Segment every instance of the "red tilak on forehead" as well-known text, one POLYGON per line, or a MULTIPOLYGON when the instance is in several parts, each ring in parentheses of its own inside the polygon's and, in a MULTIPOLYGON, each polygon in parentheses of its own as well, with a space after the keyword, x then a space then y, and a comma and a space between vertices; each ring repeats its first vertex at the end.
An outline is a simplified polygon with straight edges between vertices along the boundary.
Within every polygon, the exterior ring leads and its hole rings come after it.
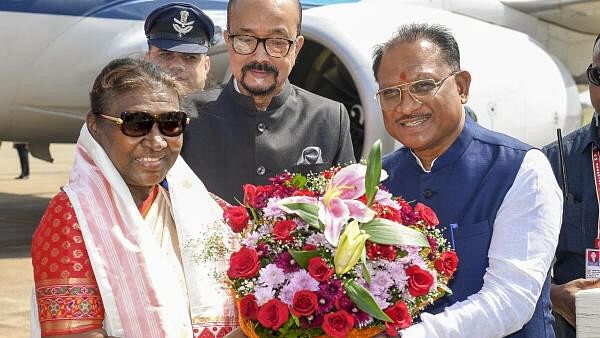
POLYGON ((400 80, 406 80, 407 77, 405 73, 403 72, 401 72, 400 75, 400 80))

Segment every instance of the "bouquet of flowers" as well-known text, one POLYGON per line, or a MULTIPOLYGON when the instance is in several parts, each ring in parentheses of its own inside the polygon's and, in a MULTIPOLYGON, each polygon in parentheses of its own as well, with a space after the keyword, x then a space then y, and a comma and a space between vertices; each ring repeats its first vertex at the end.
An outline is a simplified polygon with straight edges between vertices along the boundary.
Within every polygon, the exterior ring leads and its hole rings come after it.
POLYGON ((390 335, 397 335, 397 331, 410 326, 413 319, 427 306, 450 291, 447 285, 457 267, 458 258, 442 235, 435 212, 419 202, 413 207, 407 201, 394 197, 378 185, 388 176, 381 168, 381 147, 378 141, 371 151, 367 164, 353 164, 342 168, 336 167, 317 174, 304 175, 287 173, 271 179, 271 184, 262 186, 245 185, 243 205, 226 207, 224 217, 233 230, 242 234, 242 248, 230 256, 230 266, 227 273, 237 298, 241 329, 249 337, 316 337, 326 335, 332 337, 372 337, 385 330, 390 335))

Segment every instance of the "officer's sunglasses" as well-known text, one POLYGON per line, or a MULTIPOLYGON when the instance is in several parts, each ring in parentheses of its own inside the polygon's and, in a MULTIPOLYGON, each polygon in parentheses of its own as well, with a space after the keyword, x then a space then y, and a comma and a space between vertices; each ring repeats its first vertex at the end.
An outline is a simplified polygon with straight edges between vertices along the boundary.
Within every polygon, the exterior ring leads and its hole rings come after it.
POLYGON ((594 67, 592 66, 594 65, 590 64, 586 71, 588 80, 589 82, 590 83, 596 86, 600 86, 600 69, 598 66, 594 67))
POLYGON ((152 129, 155 123, 158 123, 159 130, 164 136, 171 137, 175 137, 181 135, 190 120, 185 112, 179 111, 175 111, 156 114, 140 111, 126 112, 121 113, 119 118, 103 114, 98 114, 98 116, 111 121, 120 127, 122 133, 131 137, 139 137, 147 135, 152 129))

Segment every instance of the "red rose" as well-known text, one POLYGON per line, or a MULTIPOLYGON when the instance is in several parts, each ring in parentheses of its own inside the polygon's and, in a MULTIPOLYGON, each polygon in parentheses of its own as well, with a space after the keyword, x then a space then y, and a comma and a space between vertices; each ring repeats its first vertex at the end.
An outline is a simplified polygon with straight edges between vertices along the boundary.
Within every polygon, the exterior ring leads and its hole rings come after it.
POLYGON ((394 261, 397 255, 397 251, 395 247, 392 245, 381 245, 381 256, 389 261, 394 261))
POLYGON ((290 233, 294 231, 296 229, 296 225, 295 221, 291 220, 281 220, 276 223, 273 228, 273 234, 274 238, 278 240, 285 241, 290 239, 290 233))
POLYGON ((250 320, 256 320, 258 315, 259 307, 256 301, 254 294, 248 294, 241 299, 239 304, 240 310, 240 314, 243 319, 250 320))
POLYGON ((227 273, 230 278, 245 278, 254 277, 257 273, 260 267, 260 263, 257 252, 251 248, 242 247, 238 252, 232 254, 230 258, 230 265, 227 273))
POLYGON ((248 224, 249 219, 249 215, 245 207, 241 206, 229 206, 224 210, 223 217, 227 223, 231 228, 233 232, 238 233, 242 232, 248 224))
POLYGON ((435 258, 435 254, 438 248, 437 240, 434 238, 430 236, 427 236, 427 240, 429 244, 430 248, 428 257, 429 256, 430 259, 434 259, 435 258))
POLYGON ((409 278, 408 283, 408 290, 410 294, 414 297, 426 295, 431 287, 433 283, 433 276, 426 270, 421 269, 418 265, 412 265, 405 270, 406 274, 409 278))
POLYGON ((435 260, 434 265, 437 271, 442 274, 448 277, 452 277, 457 268, 458 263, 458 259, 457 254, 453 251, 446 251, 441 254, 440 258, 435 260))
POLYGON ((302 290, 294 293, 293 301, 290 310, 293 315, 297 317, 306 316, 313 314, 316 310, 318 306, 317 297, 315 293, 309 290, 302 290))
POLYGON ((244 196, 244 204, 247 206, 253 207, 254 208, 256 197, 256 186, 255 186, 251 184, 245 184, 244 186, 243 184, 244 196))
POLYGON ((325 179, 330 179, 342 168, 339 166, 335 166, 337 167, 333 167, 324 171, 323 172, 322 174, 325 179))
POLYGON ((390 207, 385 207, 381 216, 382 218, 387 219, 394 222, 402 224, 403 218, 402 220, 402 215, 401 210, 390 207))
POLYGON ((317 246, 312 244, 304 244, 302 250, 305 251, 313 251, 317 249, 317 246))
POLYGON ((393 320, 393 323, 386 323, 386 334, 390 336, 397 336, 399 330, 409 327, 412 323, 412 318, 405 303, 399 300, 397 303, 390 307, 389 307, 383 311, 393 320))
POLYGON ((430 226, 436 226, 440 223, 434 211, 430 208, 423 204, 419 203, 415 206, 415 211, 418 212, 422 219, 430 226))
POLYGON ((354 317, 347 312, 343 310, 338 310, 340 311, 324 314, 324 321, 322 327, 323 331, 330 337, 341 338, 346 337, 354 325, 355 320, 354 317))
POLYGON ((379 249, 379 245, 368 240, 367 240, 365 244, 366 244, 366 253, 368 258, 372 260, 378 259, 379 257, 379 252, 378 254, 379 249))
POLYGON ((323 258, 319 257, 311 257, 308 262, 308 271, 311 276, 316 280, 320 282, 327 282, 333 274, 334 270, 328 266, 327 262, 323 258))
POLYGON ((289 319, 288 306, 278 299, 275 298, 270 300, 266 303, 261 306, 258 312, 258 320, 263 327, 268 328, 275 330, 279 330, 279 328, 289 319))
POLYGON ((316 195, 313 191, 306 189, 300 189, 302 190, 298 190, 294 192, 293 192, 292 196, 306 196, 313 197, 316 195))
POLYGON ((390 261, 394 261, 397 255, 397 249, 392 245, 383 245, 367 241, 366 244, 366 252, 369 259, 373 260, 381 258, 384 258, 390 261))

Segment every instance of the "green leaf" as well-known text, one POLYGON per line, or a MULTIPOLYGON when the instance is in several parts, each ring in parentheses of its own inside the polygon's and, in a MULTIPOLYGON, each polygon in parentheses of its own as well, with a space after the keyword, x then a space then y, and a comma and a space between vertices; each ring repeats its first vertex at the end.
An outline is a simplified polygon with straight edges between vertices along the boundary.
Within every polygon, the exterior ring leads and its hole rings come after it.
POLYGON ((318 214, 319 207, 316 205, 304 203, 286 203, 281 205, 289 210, 285 210, 297 215, 308 224, 316 229, 321 230, 321 225, 319 221, 318 214))
POLYGON ((301 266, 302 268, 307 269, 308 263, 308 262, 311 258, 316 257, 321 255, 321 250, 301 251, 288 250, 289 252, 292 256, 297 264, 301 266))
POLYGON ((366 261, 366 250, 363 250, 361 257, 361 267, 362 275, 366 282, 370 284, 371 282, 371 278, 366 261))
POLYGON ((437 287, 443 290, 446 294, 447 295, 452 295, 453 293, 451 289, 446 285, 442 283, 438 283, 437 286, 437 287))
POLYGON ((368 290, 353 280, 349 280, 344 283, 344 288, 348 296, 358 308, 362 310, 370 315, 375 318, 388 322, 394 322, 376 303, 373 297, 368 290))
POLYGON ((367 201, 367 205, 370 206, 376 194, 380 180, 381 174, 382 165, 381 156, 381 141, 377 140, 373 145, 369 153, 368 157, 366 174, 365 179, 365 186, 367 201))
POLYGON ((306 185, 307 181, 307 178, 302 175, 303 174, 295 173, 291 181, 291 185, 299 189, 303 189, 306 185))
POLYGON ((248 211, 249 209, 252 217, 252 220, 255 226, 256 226, 257 222, 258 224, 259 219, 258 217, 255 209, 251 207, 247 207, 248 211))
POLYGON ((369 240, 378 244, 395 245, 410 245, 424 247, 429 247, 429 243, 425 235, 416 230, 395 222, 381 218, 375 218, 369 222, 361 225, 361 230, 363 230, 370 235, 369 240))

